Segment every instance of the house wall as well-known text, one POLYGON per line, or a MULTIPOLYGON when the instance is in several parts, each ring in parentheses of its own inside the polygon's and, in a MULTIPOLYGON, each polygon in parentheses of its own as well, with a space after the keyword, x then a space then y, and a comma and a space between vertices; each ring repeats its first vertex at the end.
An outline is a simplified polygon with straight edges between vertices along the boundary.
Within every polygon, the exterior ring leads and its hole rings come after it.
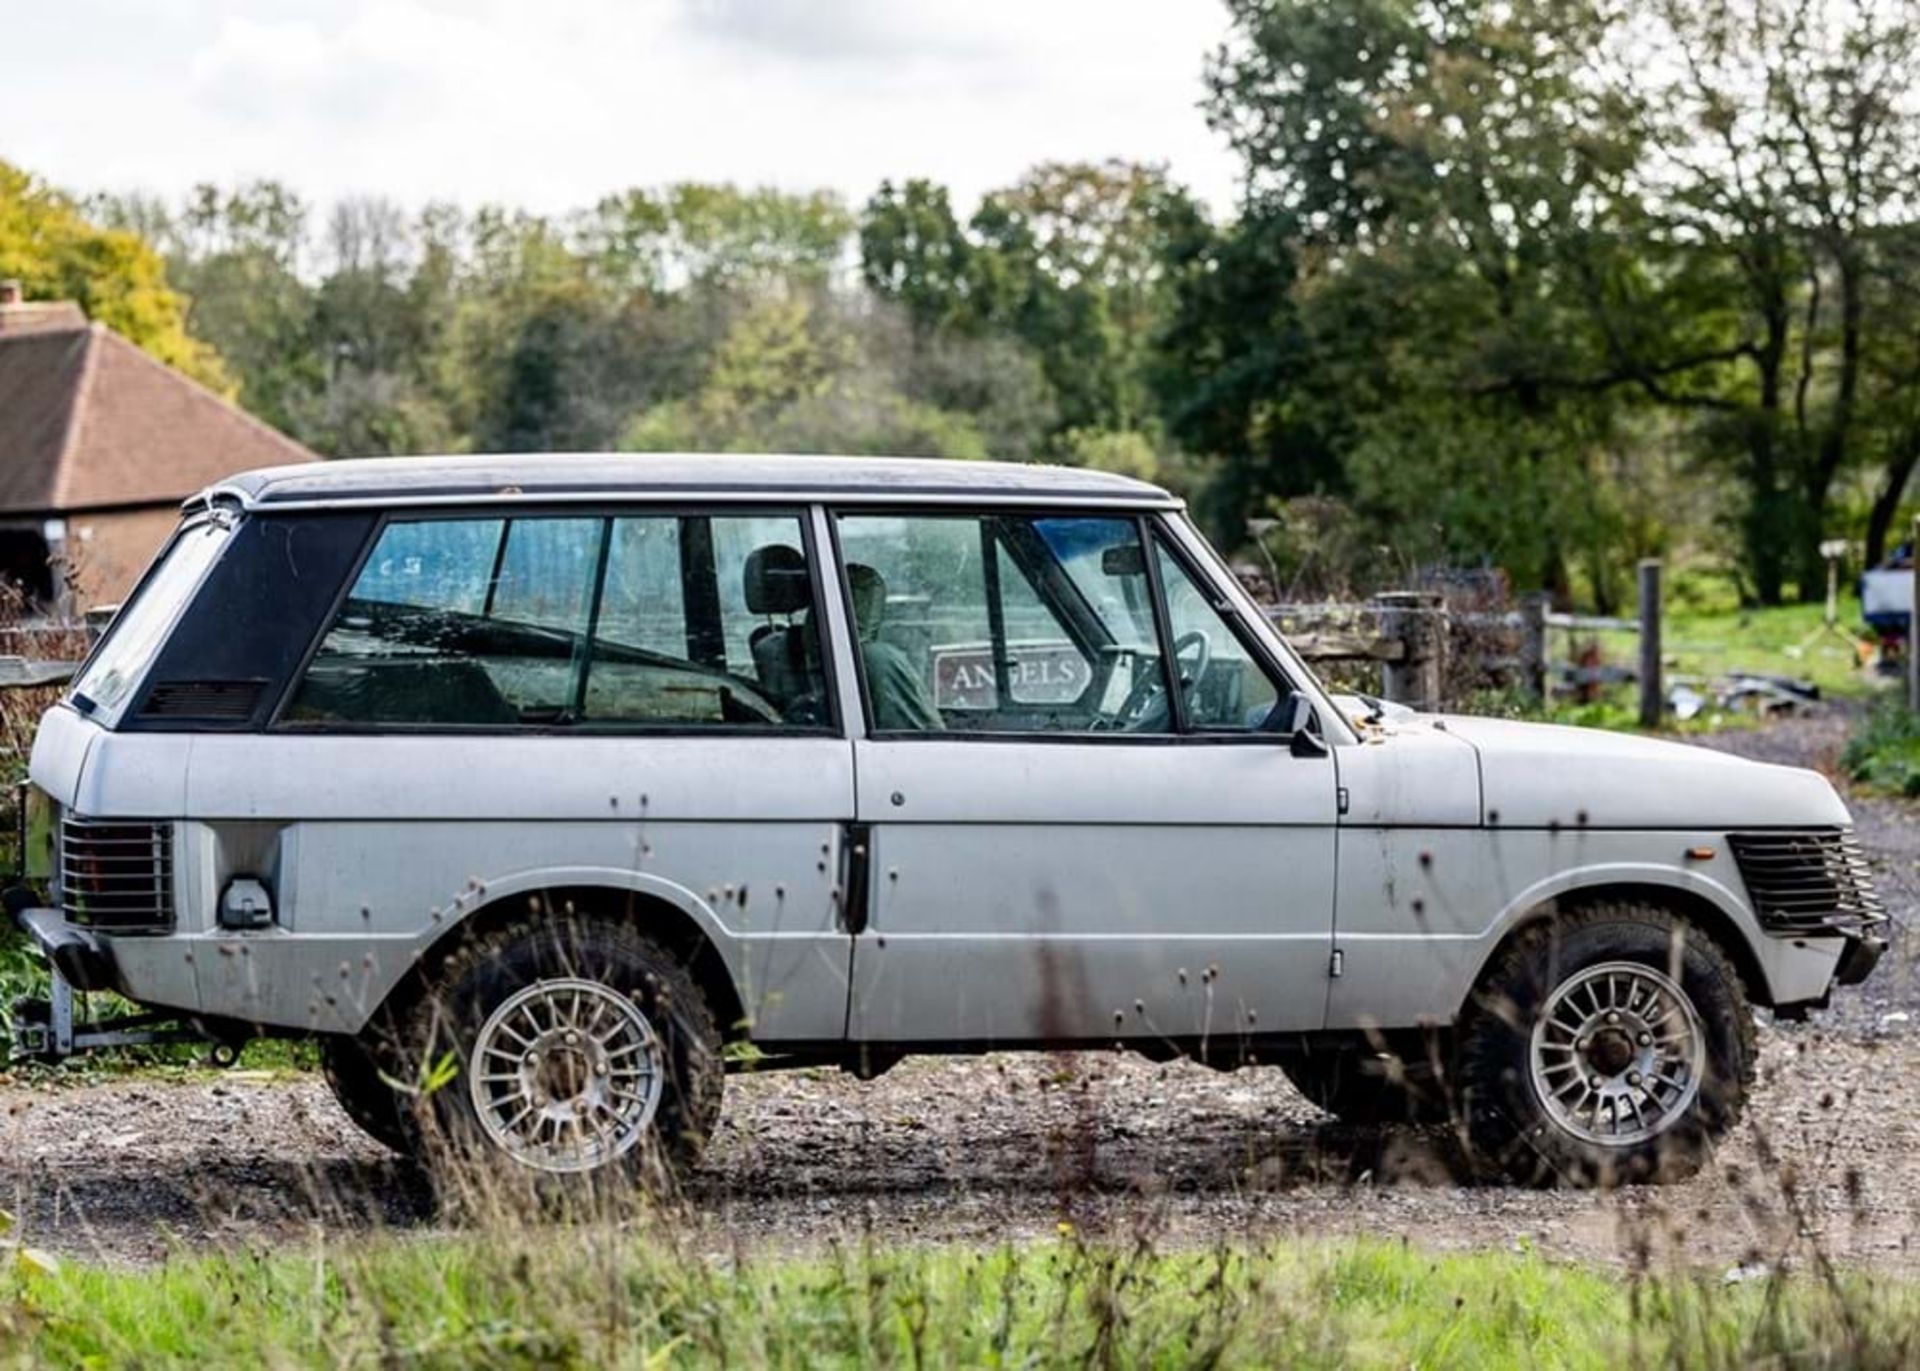
POLYGON ((76 611, 123 601, 179 521, 179 506, 170 504, 145 509, 71 515, 66 518, 66 537, 61 551, 70 569, 72 588, 70 607, 76 611))

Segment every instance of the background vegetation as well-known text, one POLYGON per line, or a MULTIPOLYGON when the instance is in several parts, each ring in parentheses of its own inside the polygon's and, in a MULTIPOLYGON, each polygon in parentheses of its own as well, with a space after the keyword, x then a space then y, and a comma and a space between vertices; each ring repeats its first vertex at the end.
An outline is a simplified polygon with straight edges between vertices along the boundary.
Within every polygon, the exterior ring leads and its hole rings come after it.
POLYGON ((1537 0, 1230 0, 1232 41, 1204 59, 1203 107, 1244 168, 1241 203, 1216 216, 1156 166, 1042 164, 969 209, 925 179, 883 184, 857 206, 834 196, 694 184, 624 190, 569 215, 354 200, 319 208, 278 182, 202 188, 177 203, 136 195, 63 196, 11 167, 0 171, 0 273, 23 276, 34 296, 67 296, 322 452, 738 447, 1052 459, 1145 475, 1183 489, 1228 544, 1244 545, 1253 518, 1292 593, 1365 588, 1431 563, 1486 565, 1608 611, 1626 602, 1633 559, 1653 552, 1722 573, 1746 603, 1819 593, 1818 540, 1849 535, 1876 561, 1895 537, 1908 477, 1920 455, 1920 5, 1914 0, 1537 0))

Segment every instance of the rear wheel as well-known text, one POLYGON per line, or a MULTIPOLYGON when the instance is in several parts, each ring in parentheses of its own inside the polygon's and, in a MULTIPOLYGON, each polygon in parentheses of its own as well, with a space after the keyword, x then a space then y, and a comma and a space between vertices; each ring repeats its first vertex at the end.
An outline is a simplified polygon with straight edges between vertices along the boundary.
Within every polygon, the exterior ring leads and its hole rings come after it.
POLYGON ((1525 1183, 1594 1185, 1681 1179, 1697 1171, 1712 1143, 1736 1123, 1754 1074, 1756 1051, 1753 1018, 1739 974, 1721 948, 1687 920, 1657 907, 1622 905, 1570 912, 1522 935, 1485 974, 1463 1023, 1460 1059, 1463 1129, 1476 1158, 1525 1183))
POLYGON ((723 1078, 720 1035, 706 999, 679 958, 626 925, 580 920, 540 927, 516 927, 474 939, 443 964, 395 1030, 404 1055, 427 1086, 416 1107, 429 1142, 426 1159, 435 1170, 497 1165, 545 1177, 633 1178, 652 1161, 674 1170, 692 1165, 717 1121, 723 1078))

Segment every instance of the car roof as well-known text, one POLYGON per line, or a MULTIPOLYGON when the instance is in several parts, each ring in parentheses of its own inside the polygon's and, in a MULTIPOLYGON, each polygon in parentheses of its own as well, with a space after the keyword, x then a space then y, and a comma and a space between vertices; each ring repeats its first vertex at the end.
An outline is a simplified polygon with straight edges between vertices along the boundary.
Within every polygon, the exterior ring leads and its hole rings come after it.
POLYGON ((1048 504, 1072 502, 1175 508, 1180 502, 1158 486, 1099 470, 1045 465, 949 459, 788 455, 609 453, 605 454, 520 454, 356 459, 265 468, 228 477, 187 502, 189 508, 214 501, 236 501, 245 507, 267 509, 353 505, 463 504, 504 500, 526 502, 657 497, 734 500, 789 497, 867 503, 926 498, 1048 504))

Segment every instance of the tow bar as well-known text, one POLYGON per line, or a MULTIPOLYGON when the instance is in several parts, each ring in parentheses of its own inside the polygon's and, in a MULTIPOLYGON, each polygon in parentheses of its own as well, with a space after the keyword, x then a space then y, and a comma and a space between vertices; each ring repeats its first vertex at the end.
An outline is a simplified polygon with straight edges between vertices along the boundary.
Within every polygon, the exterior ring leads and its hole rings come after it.
POLYGON ((11 1040, 8 1047, 9 1061, 54 1063, 81 1052, 170 1043, 210 1043, 212 1063, 225 1068, 238 1061, 239 1051, 232 1043, 214 1039, 170 1016, 157 1013, 141 1013, 105 1019, 75 1018, 74 988, 57 968, 52 968, 49 997, 16 999, 11 1006, 11 1040))

